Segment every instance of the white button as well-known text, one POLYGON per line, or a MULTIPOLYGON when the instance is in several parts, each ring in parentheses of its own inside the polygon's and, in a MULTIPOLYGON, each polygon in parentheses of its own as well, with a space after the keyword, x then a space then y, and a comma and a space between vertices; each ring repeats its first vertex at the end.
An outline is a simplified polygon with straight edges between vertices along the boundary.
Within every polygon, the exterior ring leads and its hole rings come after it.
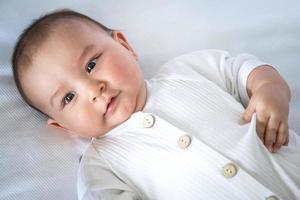
POLYGON ((180 137, 178 141, 178 143, 179 147, 183 149, 188 147, 191 143, 191 139, 192 140, 190 136, 188 135, 184 135, 180 137))
POLYGON ((230 163, 226 165, 223 167, 223 176, 227 178, 231 178, 236 175, 237 171, 237 167, 232 163, 230 163))
POLYGON ((272 196, 267 197, 266 200, 279 200, 277 197, 272 195, 272 196))
POLYGON ((155 117, 154 116, 149 114, 150 115, 146 115, 143 119, 143 124, 145 128, 149 128, 153 126, 155 121, 155 117))

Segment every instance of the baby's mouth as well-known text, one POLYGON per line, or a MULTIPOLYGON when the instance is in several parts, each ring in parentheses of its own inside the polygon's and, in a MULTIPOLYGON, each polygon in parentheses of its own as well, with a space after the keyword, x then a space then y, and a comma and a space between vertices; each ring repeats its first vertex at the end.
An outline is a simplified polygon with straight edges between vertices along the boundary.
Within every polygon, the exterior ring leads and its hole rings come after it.
POLYGON ((118 94, 110 99, 108 104, 107 105, 106 111, 104 115, 106 116, 110 114, 115 110, 117 97, 119 96, 119 92, 118 94))

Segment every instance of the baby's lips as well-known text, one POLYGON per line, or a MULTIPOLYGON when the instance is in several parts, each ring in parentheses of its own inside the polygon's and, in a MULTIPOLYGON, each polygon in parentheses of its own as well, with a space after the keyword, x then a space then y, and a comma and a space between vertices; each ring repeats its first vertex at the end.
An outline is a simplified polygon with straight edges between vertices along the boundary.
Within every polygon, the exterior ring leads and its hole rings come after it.
POLYGON ((106 103, 104 115, 106 114, 109 107, 109 105, 111 101, 112 97, 110 97, 106 103))
POLYGON ((111 100, 115 100, 115 99, 119 94, 119 93, 113 96, 110 96, 108 99, 107 103, 106 104, 106 109, 104 115, 107 113, 109 107, 111 102, 113 101, 111 100))

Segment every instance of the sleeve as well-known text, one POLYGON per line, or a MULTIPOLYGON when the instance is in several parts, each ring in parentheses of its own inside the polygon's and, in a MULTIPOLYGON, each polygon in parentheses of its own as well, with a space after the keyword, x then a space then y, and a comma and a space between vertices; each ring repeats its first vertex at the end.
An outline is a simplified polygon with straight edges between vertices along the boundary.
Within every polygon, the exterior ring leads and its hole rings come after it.
POLYGON ((98 153, 91 147, 89 147, 89 151, 87 151, 83 157, 82 157, 78 172, 77 190, 78 192, 78 200, 139 200, 141 199, 137 193, 118 177, 117 177, 98 153))
POLYGON ((221 88, 232 95, 235 99, 242 103, 245 108, 249 102, 249 97, 247 93, 246 82, 247 84, 247 79, 252 70, 257 67, 263 65, 270 65, 262 61, 261 61, 254 56, 249 54, 241 54, 234 57, 230 56, 228 52, 219 50, 201 50, 203 51, 198 51, 178 57, 166 64, 171 67, 175 65, 181 66, 179 70, 181 74, 186 72, 188 67, 193 69, 191 70, 203 76, 207 79, 215 83, 221 88))

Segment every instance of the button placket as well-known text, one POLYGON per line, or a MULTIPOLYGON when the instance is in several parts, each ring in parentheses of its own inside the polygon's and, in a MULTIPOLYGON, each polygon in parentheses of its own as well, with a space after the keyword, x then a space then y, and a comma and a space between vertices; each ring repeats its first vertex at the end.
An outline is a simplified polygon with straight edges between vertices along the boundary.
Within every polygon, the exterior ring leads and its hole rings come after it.
POLYGON ((178 141, 178 144, 180 148, 184 149, 188 147, 191 143, 192 139, 191 138, 189 135, 184 135, 180 137, 178 141))
POLYGON ((149 114, 148 113, 145 117, 144 115, 143 121, 143 125, 145 128, 149 128, 153 126, 155 122, 155 117, 153 115, 149 114))
POLYGON ((235 176, 237 173, 238 168, 237 167, 235 164, 231 163, 228 164, 223 167, 223 176, 227 178, 231 178, 235 176))
POLYGON ((266 200, 278 200, 280 199, 273 195, 268 197, 267 196, 266 200))

